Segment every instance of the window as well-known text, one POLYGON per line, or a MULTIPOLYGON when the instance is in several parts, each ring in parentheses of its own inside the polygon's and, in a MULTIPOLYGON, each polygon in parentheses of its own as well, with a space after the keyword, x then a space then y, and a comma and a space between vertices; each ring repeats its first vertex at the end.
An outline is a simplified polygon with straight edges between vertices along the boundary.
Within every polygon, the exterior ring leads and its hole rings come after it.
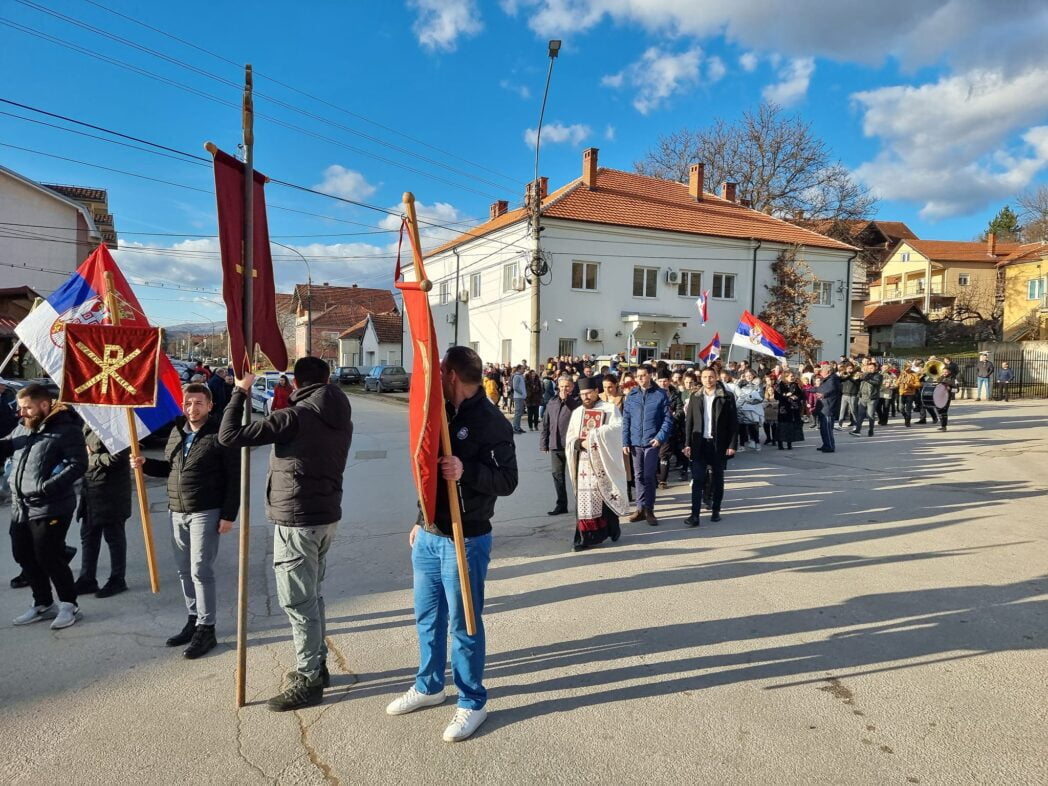
POLYGON ((469 345, 473 351, 479 353, 479 345, 480 347, 479 341, 470 341, 469 345))
POLYGON ((518 267, 516 262, 503 265, 502 278, 502 289, 504 293, 514 291, 513 283, 513 279, 518 277, 518 267))
POLYGON ((444 305, 450 301, 450 281, 442 281, 439 286, 439 304, 444 305))
POLYGON ((558 340, 558 356, 568 356, 570 357, 575 355, 576 339, 570 338, 562 338, 558 340))
POLYGON ((970 274, 959 274, 958 279, 958 285, 964 287, 970 285, 970 274))
POLYGON ((909 262, 911 258, 911 252, 903 252, 900 256, 900 262, 909 262))
POLYGON ((735 284, 736 276, 732 274, 714 273, 712 281, 711 297, 716 299, 735 300, 735 284))
POLYGON ((832 306, 833 281, 821 281, 817 280, 813 282, 813 290, 815 298, 812 304, 822 306, 832 306))
POLYGON ((1042 277, 1037 279, 1028 280, 1028 299, 1033 300, 1039 300, 1045 295, 1045 281, 1042 277))
POLYGON ((696 298, 700 296, 702 292, 702 273, 699 271, 682 270, 680 273, 680 282, 678 286, 678 295, 687 297, 696 298))
POLYGON ((503 339, 501 342, 501 362, 506 365, 510 365, 512 362, 512 346, 511 339, 503 339))
POLYGON ((633 296, 638 297, 653 298, 657 297, 657 284, 658 268, 642 267, 634 267, 633 280, 633 296))
POLYGON ((575 261, 572 264, 571 279, 571 289, 581 290, 594 291, 597 289, 597 277, 598 263, 592 262, 581 262, 575 261))
POLYGON ((470 297, 474 299, 480 298, 481 293, 481 273, 474 273, 470 275, 470 297))

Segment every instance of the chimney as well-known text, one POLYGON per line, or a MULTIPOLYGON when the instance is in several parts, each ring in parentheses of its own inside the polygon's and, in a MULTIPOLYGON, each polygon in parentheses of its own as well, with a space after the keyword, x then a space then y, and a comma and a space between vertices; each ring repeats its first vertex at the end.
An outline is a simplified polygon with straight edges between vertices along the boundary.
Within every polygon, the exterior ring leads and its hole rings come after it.
POLYGON ((539 178, 539 193, 540 199, 545 199, 548 195, 548 177, 544 176, 539 178))
POLYGON ((704 162, 691 165, 689 172, 689 195, 696 201, 702 201, 703 196, 704 174, 704 162))
POLYGON ((987 252, 990 256, 994 256, 996 251, 996 234, 992 232, 987 234, 987 252))
POLYGON ((734 203, 736 200, 736 191, 737 183, 729 181, 723 181, 721 189, 721 197, 725 200, 734 203))
POLYGON ((504 200, 499 200, 493 203, 492 203, 489 209, 489 219, 494 219, 506 213, 508 209, 508 201, 504 200))
POLYGON ((740 205, 746 208, 752 208, 752 200, 749 198, 740 198, 739 201, 740 205))
POLYGON ((598 163, 598 148, 588 148, 583 153, 582 182, 589 190, 594 190, 596 186, 598 163))

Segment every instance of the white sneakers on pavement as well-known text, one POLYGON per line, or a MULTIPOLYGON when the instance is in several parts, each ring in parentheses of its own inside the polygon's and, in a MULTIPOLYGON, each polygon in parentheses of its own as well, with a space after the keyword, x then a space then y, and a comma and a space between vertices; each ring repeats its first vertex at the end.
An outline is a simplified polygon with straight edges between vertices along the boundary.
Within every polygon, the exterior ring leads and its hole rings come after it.
POLYGON ((427 706, 435 706, 441 704, 445 701, 446 695, 443 689, 434 694, 422 694, 413 685, 407 692, 387 705, 386 712, 390 715, 400 715, 409 713, 427 706))
POLYGON ((462 741, 470 737, 479 727, 487 717, 487 710, 484 708, 473 710, 458 707, 451 722, 446 728, 443 734, 443 740, 447 742, 455 742, 462 741))
POLYGON ((77 620, 79 612, 79 608, 77 604, 68 602, 59 602, 57 615, 50 627, 54 631, 72 626, 77 620))
POLYGON ((32 606, 25 612, 17 617, 13 621, 13 625, 25 625, 57 617, 58 611, 58 607, 53 603, 48 606, 32 606))

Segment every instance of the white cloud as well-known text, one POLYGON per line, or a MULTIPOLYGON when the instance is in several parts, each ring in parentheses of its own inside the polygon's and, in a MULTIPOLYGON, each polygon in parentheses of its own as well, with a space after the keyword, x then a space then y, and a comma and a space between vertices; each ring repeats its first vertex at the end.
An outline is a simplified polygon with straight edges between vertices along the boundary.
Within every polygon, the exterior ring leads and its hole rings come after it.
POLYGON ((626 84, 636 90, 633 105, 641 114, 648 114, 663 105, 671 96, 697 84, 700 79, 700 68, 703 58, 701 49, 697 47, 675 54, 664 51, 657 47, 651 47, 643 53, 640 59, 616 74, 603 76, 601 85, 618 89, 626 84))
POLYGON ((791 106, 806 95, 812 75, 815 69, 814 58, 795 58, 788 61, 777 70, 778 82, 766 86, 762 91, 762 95, 765 100, 784 107, 791 106))
POLYGON ((746 52, 739 56, 738 61, 741 68, 748 73, 755 71, 759 63, 759 58, 754 52, 746 52))
POLYGON ((966 214, 1013 195, 1027 186, 1048 164, 1048 126, 1042 125, 1048 111, 1048 68, 1035 68, 1010 78, 998 70, 977 70, 917 86, 892 86, 857 93, 851 96, 863 113, 864 134, 882 139, 883 149, 873 160, 859 166, 856 173, 879 197, 923 203, 921 215, 931 219, 966 214))
POLYGON ((409 5, 418 11, 413 27, 420 44, 428 50, 451 52, 457 48, 458 39, 462 36, 470 36, 478 34, 483 28, 476 0, 409 0, 409 5))
POLYGON ((605 126, 604 135, 604 139, 610 141, 614 141, 616 133, 616 129, 613 125, 609 124, 605 126))
MULTIPOLYGON (((466 231, 473 222, 471 218, 450 203, 440 202, 427 205, 421 202, 415 202, 416 215, 419 220, 419 233, 423 248, 431 248, 456 237, 466 231)), ((398 215, 387 215, 379 222, 379 226, 393 230, 399 230, 401 223, 400 213, 403 209, 402 203, 389 207, 398 215)), ((403 246, 404 259, 410 259, 410 247, 406 239, 403 246)), ((396 251, 397 241, 395 237, 388 249, 396 251)))
MULTIPOLYGON (((592 129, 586 124, 575 124, 567 125, 557 122, 542 126, 542 141, 546 144, 566 143, 577 146, 592 134, 592 129)), ((535 128, 527 128, 523 135, 525 144, 533 148, 536 142, 537 132, 535 128)))
POLYGON ((367 182, 366 178, 360 173, 337 164, 332 164, 323 171, 323 180, 312 187, 316 190, 348 199, 359 200, 367 198, 376 191, 377 187, 367 182))
POLYGON ((726 67, 722 59, 716 56, 712 56, 706 59, 706 76, 707 82, 712 83, 716 82, 723 78, 727 72, 726 67))
POLYGON ((502 89, 515 93, 522 99, 529 99, 531 95, 530 89, 527 85, 514 83, 507 79, 503 79, 498 83, 502 89))

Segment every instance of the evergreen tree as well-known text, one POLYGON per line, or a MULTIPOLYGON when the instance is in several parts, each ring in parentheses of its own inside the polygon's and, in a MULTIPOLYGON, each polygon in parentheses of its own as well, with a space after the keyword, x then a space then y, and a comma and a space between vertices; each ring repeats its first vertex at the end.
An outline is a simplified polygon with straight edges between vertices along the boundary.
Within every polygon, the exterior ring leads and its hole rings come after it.
POLYGON ((985 240, 990 234, 994 234, 999 242, 1015 242, 1021 238, 1023 228, 1020 224, 1019 216, 1006 204, 989 223, 984 238, 985 240))
POLYGON ((798 258, 796 246, 781 251, 770 267, 776 283, 765 287, 771 297, 758 316, 782 334, 790 351, 812 361, 820 343, 811 333, 809 319, 809 309, 818 297, 814 287, 815 277, 807 263, 798 258))

